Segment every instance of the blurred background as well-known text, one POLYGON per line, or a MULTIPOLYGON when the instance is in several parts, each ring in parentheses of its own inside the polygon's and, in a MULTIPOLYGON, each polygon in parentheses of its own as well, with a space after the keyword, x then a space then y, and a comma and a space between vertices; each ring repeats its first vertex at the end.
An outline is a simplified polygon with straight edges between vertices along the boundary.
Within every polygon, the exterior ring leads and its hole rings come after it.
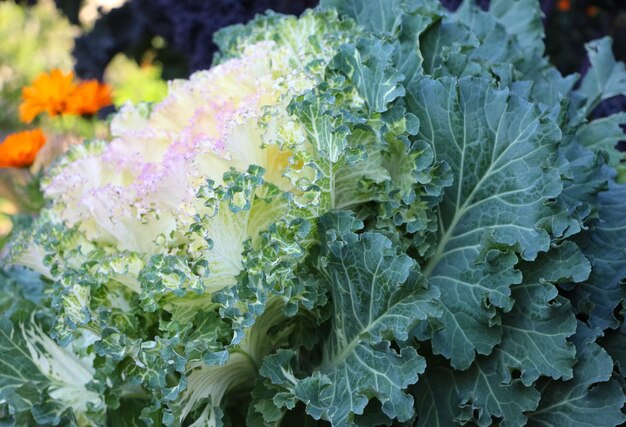
MULTIPOLYGON (((195 70, 209 68, 215 48, 211 40, 213 32, 225 26, 248 21, 256 14, 269 9, 283 13, 298 14, 307 8, 316 6, 319 0, 56 0, 6 1, 0 2, 0 32, 4 37, 0 59, 3 69, 11 54, 23 59, 38 51, 32 58, 35 62, 30 68, 30 73, 55 58, 59 65, 68 66, 68 61, 74 64, 76 73, 80 78, 114 79, 114 68, 130 67, 129 60, 140 67, 157 66, 157 76, 167 79, 186 77, 195 70), (20 29, 31 36, 26 39, 16 36, 20 29), (32 28, 36 25, 38 34, 33 34, 32 28)), ((626 60, 626 0, 538 0, 541 5, 545 18, 547 50, 556 66, 565 74, 586 71, 584 43, 608 34, 613 37, 617 59, 626 60)), ((462 0, 441 0, 444 6, 452 10, 458 7, 462 0)), ((490 0, 476 0, 481 7, 487 8, 490 0)))
MULTIPOLYGON (((39 171, 69 145, 88 137, 106 137, 106 116, 126 102, 155 102, 164 97, 167 89, 166 80, 188 77, 193 71, 209 68, 216 48, 211 41, 213 32, 225 26, 248 21, 256 14, 269 9, 288 14, 300 14, 304 9, 316 6, 319 0, 41 0, 19 1, 0 1, 0 147, 0 239, 11 227, 11 222, 1 216, 19 212, 27 215, 40 209, 41 199, 38 190, 39 171), (76 107, 64 102, 77 90, 90 93, 91 104, 76 107), (36 104, 44 98, 58 100, 57 104, 36 104), (26 93, 32 95, 30 105, 24 101, 26 93), (15 149, 26 145, 30 150, 15 149), (41 128, 44 136, 36 134, 41 128)), ((626 62, 626 0, 538 0, 543 10, 548 55, 563 74, 585 73, 588 67, 584 47, 585 42, 607 35, 613 37, 616 58, 626 62)), ((618 111, 626 111, 626 97, 617 97, 603 102, 595 111, 595 116, 605 116, 618 111)), ((444 6, 452 10, 458 7, 462 0, 441 0, 444 6)), ((489 0, 476 0, 481 7, 488 8, 489 0)))

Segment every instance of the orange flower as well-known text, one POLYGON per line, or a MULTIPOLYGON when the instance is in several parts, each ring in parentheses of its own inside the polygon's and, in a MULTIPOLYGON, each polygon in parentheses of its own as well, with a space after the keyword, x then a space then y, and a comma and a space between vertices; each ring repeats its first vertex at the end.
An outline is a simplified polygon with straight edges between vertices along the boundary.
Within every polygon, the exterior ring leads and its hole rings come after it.
POLYGON ((46 141, 46 137, 40 129, 36 129, 31 131, 25 131, 9 135, 0 145, 0 167, 22 167, 31 165, 34 161, 38 151, 42 148, 46 141))
POLYGON ((76 86, 73 82, 74 76, 72 72, 64 73, 57 69, 53 69, 49 74, 45 73, 40 74, 33 82, 31 86, 22 88, 22 102, 19 108, 20 120, 26 123, 32 122, 35 117, 43 112, 47 112, 51 116, 55 116, 66 111, 66 104, 68 96, 75 90, 76 86))
POLYGON ((80 115, 85 114, 94 114, 99 110, 104 107, 112 104, 111 89, 108 85, 99 83, 97 80, 91 80, 80 83, 70 95, 67 101, 67 113, 80 115))
POLYGON ((600 10, 597 6, 591 5, 586 8, 586 13, 589 17, 593 17, 592 18, 596 16, 600 13, 600 10))
POLYGON ((557 9, 561 11, 569 11, 571 7, 571 3, 570 0, 559 0, 557 3, 557 9))

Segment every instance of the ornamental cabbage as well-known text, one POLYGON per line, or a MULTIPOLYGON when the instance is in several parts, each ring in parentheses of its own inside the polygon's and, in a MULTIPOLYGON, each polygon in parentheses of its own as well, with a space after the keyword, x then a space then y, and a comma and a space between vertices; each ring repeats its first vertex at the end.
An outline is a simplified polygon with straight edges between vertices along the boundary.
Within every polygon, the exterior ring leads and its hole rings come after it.
POLYGON ((2 278, 0 342, 8 353, 0 364, 0 395, 3 420, 18 425, 288 426, 293 425, 373 426, 524 425, 615 426, 625 422, 623 301, 625 297, 626 186, 615 181, 622 157, 614 148, 622 136, 623 113, 592 121, 592 112, 602 100, 626 93, 626 69, 614 59, 609 38, 590 42, 588 75, 563 77, 545 58, 540 9, 534 0, 493 0, 487 12, 466 1, 456 13, 444 10, 436 0, 327 0, 298 18, 267 12, 248 24, 225 28, 214 37, 220 49, 213 67, 169 84, 169 95, 159 104, 125 105, 111 121, 111 141, 94 140, 75 147, 47 171, 42 187, 48 203, 36 220, 14 233, 2 278))

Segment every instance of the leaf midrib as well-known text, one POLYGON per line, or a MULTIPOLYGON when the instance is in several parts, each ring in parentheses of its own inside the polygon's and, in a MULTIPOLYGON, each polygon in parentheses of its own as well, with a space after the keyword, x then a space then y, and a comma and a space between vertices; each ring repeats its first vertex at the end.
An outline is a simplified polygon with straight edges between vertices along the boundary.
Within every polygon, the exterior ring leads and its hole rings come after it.
MULTIPOLYGON (((524 129, 520 131, 517 137, 494 159, 497 142, 497 137, 500 131, 501 120, 506 112, 506 109, 502 114, 498 124, 498 128, 495 130, 494 141, 492 148, 492 160, 488 169, 475 186, 459 209, 457 205, 452 221, 439 241, 435 255, 429 260, 423 271, 424 276, 429 277, 436 266, 446 253, 445 249, 451 239, 458 224, 468 210, 474 207, 473 200, 478 191, 486 180, 495 172, 509 165, 508 163, 501 167, 494 169, 494 165, 498 164, 508 151, 519 142, 521 136, 525 135, 528 129, 535 124, 536 120, 532 120, 524 129)), ((467 148, 467 136, 464 134, 463 149, 461 153, 463 159, 467 148)), ((541 148, 540 146, 530 152, 525 154, 523 158, 517 158, 513 161, 519 161, 541 148)), ((459 181, 463 176, 464 172, 463 169, 459 172, 459 181)), ((433 122, 427 109, 425 110, 431 123, 433 122)), ((459 194, 463 182, 458 182, 459 194)), ((434 135, 434 131, 431 144, 435 147, 434 135)), ((463 115, 464 127, 466 122, 465 115, 463 115)), ((441 211, 438 207, 438 213, 441 219, 441 211)))

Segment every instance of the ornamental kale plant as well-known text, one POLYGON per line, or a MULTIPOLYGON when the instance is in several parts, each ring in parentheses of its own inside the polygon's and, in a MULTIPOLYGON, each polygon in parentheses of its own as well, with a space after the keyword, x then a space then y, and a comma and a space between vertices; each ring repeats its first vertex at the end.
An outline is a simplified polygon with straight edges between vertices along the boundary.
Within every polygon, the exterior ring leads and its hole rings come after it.
POLYGON ((159 104, 126 105, 111 121, 112 141, 95 140, 75 147, 49 170, 42 186, 49 203, 38 218, 14 235, 2 286, 0 393, 4 421, 17 425, 332 426, 615 426, 624 422, 626 347, 623 307, 626 270, 626 187, 613 180, 622 156, 613 147, 623 136, 624 113, 590 121, 594 108, 603 100, 626 92, 626 69, 614 59, 609 38, 587 45, 591 70, 585 77, 561 76, 545 57, 540 7, 535 0, 493 0, 487 12, 466 1, 455 13, 444 10, 437 0, 323 0, 320 7, 297 18, 269 13, 249 23, 221 30, 215 38, 221 52, 212 68, 170 83, 168 96, 159 104))

